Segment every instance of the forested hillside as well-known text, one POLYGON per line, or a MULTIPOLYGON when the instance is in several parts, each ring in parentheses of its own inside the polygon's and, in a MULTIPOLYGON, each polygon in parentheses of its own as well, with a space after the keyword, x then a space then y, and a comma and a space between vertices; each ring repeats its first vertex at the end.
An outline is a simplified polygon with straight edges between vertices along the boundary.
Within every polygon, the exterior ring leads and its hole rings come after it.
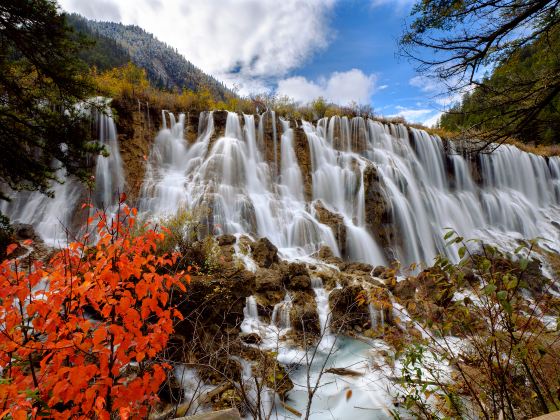
POLYGON ((462 101, 441 117, 440 126, 449 130, 482 130, 486 131, 499 130, 522 121, 521 129, 515 134, 519 141, 541 144, 560 144, 560 90, 549 88, 558 82, 554 80, 560 68, 560 30, 555 30, 544 34, 501 62, 480 86, 463 96, 462 101), (533 108, 534 92, 545 92, 549 98, 543 106, 533 108))
POLYGON ((82 33, 95 41, 95 45, 87 51, 82 53, 82 58, 91 65, 104 69, 120 66, 130 61, 146 70, 148 78, 155 87, 171 90, 175 88, 180 90, 187 89, 196 91, 204 87, 210 90, 213 96, 220 99, 224 99, 234 94, 220 82, 205 73, 187 60, 173 48, 158 40, 151 34, 136 26, 110 22, 97 22, 86 19, 76 14, 72 14, 67 17, 69 24, 73 26, 78 33, 82 33))

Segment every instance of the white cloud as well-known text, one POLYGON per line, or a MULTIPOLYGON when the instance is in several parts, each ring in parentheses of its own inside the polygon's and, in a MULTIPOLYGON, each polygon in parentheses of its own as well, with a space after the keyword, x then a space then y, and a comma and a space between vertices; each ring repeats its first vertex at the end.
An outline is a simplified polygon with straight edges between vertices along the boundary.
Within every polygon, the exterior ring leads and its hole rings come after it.
POLYGON ((67 11, 79 13, 91 19, 105 21, 114 21, 118 22, 122 19, 119 4, 113 0, 97 0, 93 1, 73 0, 58 0, 63 9, 67 11))
POLYGON ((463 86, 456 89, 451 89, 445 84, 442 81, 424 76, 415 76, 409 80, 409 84, 432 96, 433 101, 440 106, 446 108, 460 101, 463 95, 474 88, 474 85, 463 86))
POLYGON ((409 122, 414 122, 419 123, 423 122, 426 118, 428 114, 430 114, 435 111, 433 109, 419 108, 421 109, 408 108, 401 106, 395 106, 398 112, 395 114, 389 116, 392 117, 397 117, 399 116, 404 118, 409 122))
POLYGON ((284 0, 280 2, 269 0, 222 0, 218 1, 198 0, 168 0, 164 2, 156 0, 59 0, 65 10, 81 13, 89 18, 100 20, 116 20, 126 24, 135 24, 154 34, 160 40, 174 47, 189 60, 205 71, 231 84, 235 82, 247 85, 262 84, 259 80, 272 77, 283 77, 290 71, 302 65, 313 53, 326 47, 333 32, 329 25, 329 17, 336 0, 284 0))
POLYGON ((401 13, 404 11, 408 11, 412 6, 416 0, 371 0, 371 4, 372 8, 384 6, 389 6, 394 7, 395 11, 401 13))
POLYGON ((442 91, 442 87, 441 83, 434 79, 429 77, 418 75, 420 76, 415 76, 410 79, 409 82, 410 85, 419 88, 422 92, 431 93, 439 93, 442 91))
POLYGON ((327 78, 321 78, 316 81, 309 80, 304 77, 298 76, 281 80, 278 82, 277 93, 282 96, 285 95, 290 97, 297 101, 304 103, 308 102, 321 96, 328 100, 338 104, 345 105, 353 101, 360 103, 369 103, 375 87, 376 76, 372 74, 368 75, 357 69, 352 69, 345 72, 334 72, 327 78))
POLYGON ((431 128, 435 126, 439 121, 441 117, 443 114, 443 112, 437 112, 437 113, 432 116, 431 116, 423 121, 422 124, 427 127, 431 128))

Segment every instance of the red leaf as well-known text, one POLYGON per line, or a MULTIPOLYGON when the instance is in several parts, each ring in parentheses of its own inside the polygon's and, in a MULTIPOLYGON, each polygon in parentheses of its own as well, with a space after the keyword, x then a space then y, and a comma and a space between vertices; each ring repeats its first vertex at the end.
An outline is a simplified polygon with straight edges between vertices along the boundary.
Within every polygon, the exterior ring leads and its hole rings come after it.
POLYGON ((16 244, 15 243, 7 246, 6 251, 6 255, 10 255, 11 254, 18 248, 18 244, 16 244))

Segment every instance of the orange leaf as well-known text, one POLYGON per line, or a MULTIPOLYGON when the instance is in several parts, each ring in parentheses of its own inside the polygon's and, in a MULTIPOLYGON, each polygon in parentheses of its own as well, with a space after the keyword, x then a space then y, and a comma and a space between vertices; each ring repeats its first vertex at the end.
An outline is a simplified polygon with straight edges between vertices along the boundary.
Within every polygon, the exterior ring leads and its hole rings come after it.
POLYGON ((6 255, 9 255, 13 253, 18 246, 18 244, 13 243, 15 244, 10 244, 6 249, 6 255))

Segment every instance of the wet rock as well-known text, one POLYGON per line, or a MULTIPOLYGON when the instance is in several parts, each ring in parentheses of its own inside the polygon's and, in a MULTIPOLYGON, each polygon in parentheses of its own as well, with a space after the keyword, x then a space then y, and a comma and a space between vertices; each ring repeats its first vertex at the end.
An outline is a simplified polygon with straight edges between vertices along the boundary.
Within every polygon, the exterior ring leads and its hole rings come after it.
POLYGON ((292 290, 309 290, 311 287, 311 280, 308 273, 306 265, 302 263, 290 263, 287 269, 287 272, 284 277, 284 285, 287 289, 292 290))
POLYGON ((251 245, 251 249, 253 258, 257 264, 261 267, 268 268, 274 263, 279 261, 277 248, 266 238, 261 238, 256 242, 251 245))
POLYGON ((311 280, 308 274, 304 275, 300 275, 289 278, 289 279, 285 284, 288 289, 293 290, 308 290, 311 286, 311 280))
POLYGON ((118 143, 123 164, 123 168, 126 181, 127 202, 133 206, 137 206, 137 200, 140 195, 141 186, 142 186, 146 169, 146 159, 150 154, 150 148, 156 137, 161 123, 161 109, 156 105, 151 105, 148 110, 143 104, 139 110, 137 99, 120 98, 112 100, 111 107, 115 110, 118 117, 116 120, 118 136, 118 143))
POLYGON ((313 255, 313 256, 322 260, 327 263, 337 266, 344 264, 344 261, 339 257, 335 256, 331 248, 325 245, 322 245, 318 252, 313 255))
POLYGON ((211 359, 205 358, 200 359, 196 367, 197 375, 205 382, 217 385, 223 383, 225 378, 236 381, 241 380, 242 367, 239 361, 228 357, 223 353, 223 357, 216 357, 211 359))
POLYGON ((307 136, 301 126, 295 127, 292 123, 293 133, 293 140, 294 148, 303 179, 304 185, 304 191, 305 199, 309 202, 312 198, 312 172, 311 155, 307 136))
POLYGON ((347 263, 342 267, 341 268, 342 270, 348 273, 357 273, 359 274, 366 273, 369 275, 373 270, 373 266, 369 264, 357 262, 350 262, 352 263, 347 263))
POLYGON ((230 234, 226 234, 224 235, 219 236, 216 238, 219 246, 231 245, 235 244, 236 240, 236 236, 230 234))
POLYGON ((347 235, 346 226, 343 218, 340 214, 332 212, 325 207, 322 201, 318 200, 314 205, 317 217, 320 222, 330 227, 334 235, 337 242, 338 247, 342 255, 345 255, 346 235, 347 235))
POLYGON ((243 333, 239 334, 239 336, 242 341, 247 344, 259 344, 263 341, 259 334, 255 333, 243 333))
POLYGON ((34 227, 30 224, 26 224, 20 223, 22 224, 13 224, 12 228, 16 239, 19 240, 36 239, 38 236, 35 231, 34 227))
POLYGON ((286 369, 278 363, 276 356, 273 352, 265 351, 252 347, 244 349, 243 357, 253 362, 252 371, 253 374, 257 380, 276 392, 283 401, 285 399, 289 391, 293 389, 294 386, 290 378, 286 369))
POLYGON ((256 275, 256 280, 255 284, 257 292, 270 291, 283 290, 283 277, 282 273, 277 270, 261 268, 257 270, 256 275))
POLYGON ((370 317, 367 304, 359 304, 357 300, 359 295, 364 292, 363 286, 353 284, 342 288, 333 290, 329 296, 329 303, 332 313, 332 318, 331 323, 333 331, 348 331, 353 329, 357 326, 361 328, 369 328, 370 324, 370 317))
POLYGON ((392 292, 395 297, 402 301, 410 300, 415 298, 416 290, 416 281, 412 278, 407 278, 397 282, 392 289, 392 292))
POLYGON ((238 270, 229 277, 222 277, 218 274, 192 276, 191 281, 184 296, 177 296, 179 309, 185 318, 176 327, 176 333, 189 337, 195 328, 199 328, 203 325, 209 331, 229 327, 239 327, 244 317, 243 311, 247 297, 253 295, 255 290, 255 274, 245 270, 238 270))
POLYGON ((373 269, 372 274, 373 276, 383 278, 383 274, 384 274, 387 268, 383 266, 377 266, 373 269))
POLYGON ((320 335, 321 331, 314 293, 311 292, 297 291, 291 293, 292 301, 292 307, 290 311, 290 320, 293 330, 297 333, 316 335, 320 335))
POLYGON ((386 195, 376 167, 372 164, 368 164, 363 174, 366 215, 366 223, 368 227, 380 241, 381 245, 386 248, 392 245, 400 245, 400 236, 394 223, 392 216, 391 204, 386 195))

